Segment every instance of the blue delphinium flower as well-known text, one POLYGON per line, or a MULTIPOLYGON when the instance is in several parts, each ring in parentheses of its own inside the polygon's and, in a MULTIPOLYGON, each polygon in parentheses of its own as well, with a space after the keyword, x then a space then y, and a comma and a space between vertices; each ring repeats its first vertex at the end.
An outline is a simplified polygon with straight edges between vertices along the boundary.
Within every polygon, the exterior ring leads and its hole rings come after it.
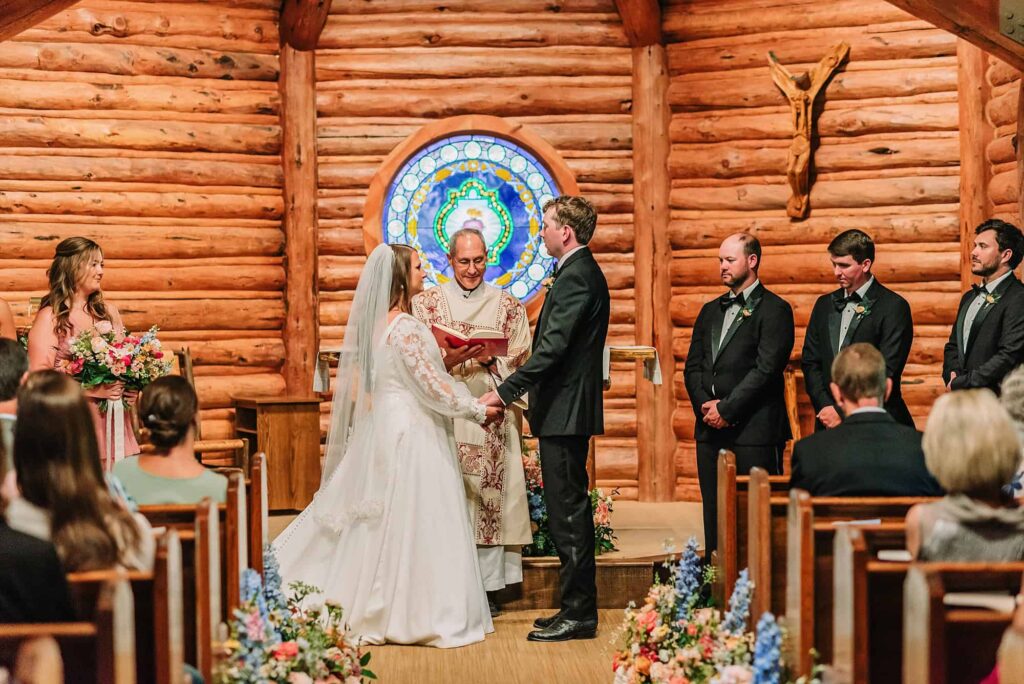
POLYGON ((734 634, 738 634, 745 630, 750 608, 751 593, 753 588, 749 578, 748 570, 744 569, 740 573, 729 601, 729 609, 722 624, 722 628, 734 634))
POLYGON ((264 594, 268 610, 274 613, 286 613, 288 609, 287 598, 282 590, 279 564, 270 544, 266 544, 263 550, 264 572, 264 594))
POLYGON ((678 601, 677 620, 685 617, 698 598, 701 586, 702 563, 697 551, 698 544, 695 537, 690 537, 685 548, 676 571, 675 584, 678 601))
POLYGON ((781 667, 781 631, 773 615, 769 612, 765 612, 758 621, 753 667, 753 684, 779 684, 781 667))

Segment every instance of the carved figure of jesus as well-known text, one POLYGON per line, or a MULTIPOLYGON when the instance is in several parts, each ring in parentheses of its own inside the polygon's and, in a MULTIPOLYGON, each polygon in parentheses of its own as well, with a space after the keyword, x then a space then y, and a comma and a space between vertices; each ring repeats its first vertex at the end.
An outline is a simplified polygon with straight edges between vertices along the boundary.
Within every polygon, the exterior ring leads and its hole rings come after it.
POLYGON ((789 151, 786 171, 792 194, 787 204, 787 214, 794 219, 806 218, 809 208, 810 176, 814 123, 814 102, 828 80, 849 54, 849 44, 842 42, 832 47, 823 59, 810 71, 794 76, 778 60, 773 52, 768 53, 769 63, 773 81, 790 102, 793 127, 793 138, 789 151))

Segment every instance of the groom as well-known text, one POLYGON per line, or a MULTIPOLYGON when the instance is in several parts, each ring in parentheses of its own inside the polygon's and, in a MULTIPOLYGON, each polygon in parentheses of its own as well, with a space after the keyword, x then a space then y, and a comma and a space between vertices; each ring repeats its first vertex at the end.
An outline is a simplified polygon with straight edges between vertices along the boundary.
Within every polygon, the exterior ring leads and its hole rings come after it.
POLYGON ((539 438, 544 492, 551 534, 560 558, 561 609, 555 616, 537 619, 527 639, 546 642, 595 638, 597 627, 597 602, 594 528, 586 465, 590 436, 603 433, 602 358, 609 321, 610 303, 606 279, 587 246, 596 228, 597 214, 590 202, 578 196, 561 196, 544 204, 542 238, 549 254, 558 260, 554 277, 537 322, 531 359, 480 401, 495 406, 508 405, 528 392, 528 419, 532 433, 539 438))

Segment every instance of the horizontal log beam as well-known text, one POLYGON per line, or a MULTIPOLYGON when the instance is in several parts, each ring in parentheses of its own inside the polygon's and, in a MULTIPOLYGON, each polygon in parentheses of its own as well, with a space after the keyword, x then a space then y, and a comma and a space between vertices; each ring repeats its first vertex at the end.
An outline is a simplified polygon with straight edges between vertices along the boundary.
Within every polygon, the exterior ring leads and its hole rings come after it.
POLYGON ((1000 33, 999 0, 889 0, 890 3, 938 27, 953 33, 1020 70, 1024 68, 1024 45, 1000 33))
POLYGON ((77 0, 0 0, 0 41, 4 41, 49 18, 77 2, 77 0))

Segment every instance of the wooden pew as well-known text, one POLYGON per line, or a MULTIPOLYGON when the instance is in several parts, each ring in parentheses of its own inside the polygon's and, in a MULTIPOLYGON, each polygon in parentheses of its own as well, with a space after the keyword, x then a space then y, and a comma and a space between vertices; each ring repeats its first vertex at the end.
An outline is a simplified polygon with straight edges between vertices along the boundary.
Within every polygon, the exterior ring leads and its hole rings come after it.
MULTIPOLYGON (((798 675, 809 673, 812 665, 809 648, 814 645, 815 623, 815 546, 820 545, 824 554, 819 571, 826 585, 821 592, 820 610, 827 620, 831 618, 831 555, 835 522, 878 519, 883 522, 902 522, 910 506, 935 499, 919 497, 820 497, 812 499, 805 490, 791 490, 788 497, 771 496, 764 469, 754 468, 751 474, 752 482, 749 493, 747 538, 749 571, 756 588, 752 605, 755 615, 768 609, 776 615, 786 614, 795 671, 798 675), (787 603, 787 585, 795 587, 792 607, 787 603), (795 562, 788 563, 790 552, 795 562)), ((831 656, 831 626, 819 632, 823 635, 819 650, 825 663, 831 656)))
POLYGON ((182 551, 182 568, 183 626, 185 649, 185 661, 195 666, 207 681, 211 681, 213 664, 212 644, 218 624, 223 620, 221 579, 222 535, 219 508, 208 497, 195 506, 143 506, 139 509, 154 528, 164 528, 177 531, 182 551))
POLYGON ((960 592, 1001 592, 1005 600, 1020 592, 1024 562, 1002 564, 967 563, 935 563, 915 564, 908 570, 904 588, 903 681, 939 684, 980 681, 990 673, 996 662, 996 655, 1003 633, 1012 621, 1013 601, 1009 600, 1005 613, 984 608, 947 605, 950 595, 960 592))
POLYGON ((90 620, 66 623, 0 624, 0 653, 14 652, 23 642, 42 637, 54 638, 59 645, 65 668, 65 682, 72 684, 132 684, 136 683, 134 609, 131 588, 125 577, 106 580, 98 590, 96 605, 90 620))
POLYGON ((249 468, 247 473, 248 533, 249 567, 258 572, 262 576, 264 567, 263 562, 263 547, 270 540, 269 532, 267 470, 266 457, 264 452, 259 452, 250 459, 249 468))
MULTIPOLYGON (((732 593, 740 568, 747 566, 747 528, 748 492, 751 480, 750 475, 737 475, 735 454, 727 450, 721 450, 718 457, 717 470, 717 509, 718 513, 717 548, 712 555, 712 563, 716 569, 716 578, 713 590, 718 605, 725 605, 732 593)), ((768 476, 767 481, 772 492, 782 494, 789 489, 789 476, 768 476)))
POLYGON ((157 545, 154 567, 151 572, 115 570, 72 573, 67 576, 79 615, 91 617, 101 588, 109 582, 124 578, 130 582, 134 600, 134 613, 137 681, 158 684, 180 684, 184 676, 184 655, 182 573, 182 560, 181 545, 176 530, 170 530, 160 535, 157 545))
POLYGON ((903 523, 883 523, 878 525, 848 526, 837 529, 834 542, 833 609, 833 645, 832 666, 838 681, 859 684, 874 682, 899 682, 902 674, 902 645, 901 641, 903 584, 910 561, 885 561, 877 559, 879 551, 903 551, 906 545, 906 529, 903 523))

